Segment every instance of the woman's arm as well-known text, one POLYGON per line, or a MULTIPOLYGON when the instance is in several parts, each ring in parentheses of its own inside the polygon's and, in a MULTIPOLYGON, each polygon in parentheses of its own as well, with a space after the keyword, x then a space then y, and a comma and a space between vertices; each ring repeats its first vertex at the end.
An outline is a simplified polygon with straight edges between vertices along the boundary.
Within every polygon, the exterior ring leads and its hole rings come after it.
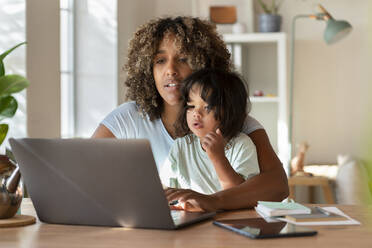
POLYGON ((209 211, 216 210, 221 210, 245 208, 250 208, 255 206, 258 200, 276 201, 280 201, 288 196, 288 183, 286 175, 281 163, 274 151, 270 143, 265 130, 260 129, 253 132, 249 135, 256 147, 260 169, 260 173, 239 185, 235 187, 221 191, 211 195, 205 195, 189 190, 184 190, 170 189, 166 190, 166 194, 169 201, 178 200, 181 202, 187 202, 187 210, 192 211, 205 210, 209 211))
POLYGON ((92 136, 92 138, 115 138, 115 137, 111 131, 106 127, 104 125, 100 124, 97 128, 92 136))

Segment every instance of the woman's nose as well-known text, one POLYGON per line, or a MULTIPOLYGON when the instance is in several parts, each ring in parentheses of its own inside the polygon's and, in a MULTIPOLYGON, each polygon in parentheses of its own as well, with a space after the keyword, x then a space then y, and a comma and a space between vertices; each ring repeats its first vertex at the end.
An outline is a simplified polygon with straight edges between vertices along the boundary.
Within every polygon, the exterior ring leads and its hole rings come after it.
POLYGON ((175 62, 171 61, 167 64, 166 72, 168 77, 169 76, 176 76, 178 74, 177 70, 177 66, 175 62))

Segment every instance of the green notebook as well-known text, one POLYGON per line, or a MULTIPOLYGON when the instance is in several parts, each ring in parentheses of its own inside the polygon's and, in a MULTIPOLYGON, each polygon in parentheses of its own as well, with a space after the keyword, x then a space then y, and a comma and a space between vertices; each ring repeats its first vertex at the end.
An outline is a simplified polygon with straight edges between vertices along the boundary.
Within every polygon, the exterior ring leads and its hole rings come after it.
POLYGON ((305 206, 295 202, 278 202, 262 201, 258 201, 257 208, 256 206, 256 211, 257 211, 266 217, 279 216, 298 214, 307 214, 311 213, 311 209, 305 206))

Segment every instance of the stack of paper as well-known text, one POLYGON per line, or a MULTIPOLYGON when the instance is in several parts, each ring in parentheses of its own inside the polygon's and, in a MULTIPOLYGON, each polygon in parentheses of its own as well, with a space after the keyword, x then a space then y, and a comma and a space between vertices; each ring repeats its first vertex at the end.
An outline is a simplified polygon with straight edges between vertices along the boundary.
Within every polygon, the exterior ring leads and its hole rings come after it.
POLYGON ((357 220, 353 219, 344 213, 336 207, 318 207, 312 208, 306 207, 298 203, 290 202, 291 203, 279 202, 269 202, 259 201, 257 207, 255 208, 257 213, 267 221, 265 222, 277 222, 282 221, 298 225, 361 225, 357 220))
POLYGON ((360 225, 360 222, 356 221, 358 220, 353 219, 344 213, 336 207, 323 207, 322 209, 329 212, 333 214, 340 215, 346 218, 346 220, 339 220, 319 221, 311 221, 301 222, 290 220, 286 218, 276 218, 276 220, 283 221, 294 224, 299 225, 360 225))
POLYGON ((333 213, 325 210, 319 207, 311 207, 311 213, 309 214, 299 214, 289 215, 285 216, 285 218, 291 221, 296 222, 309 222, 330 221, 344 221, 349 219, 345 217, 345 216, 333 213))

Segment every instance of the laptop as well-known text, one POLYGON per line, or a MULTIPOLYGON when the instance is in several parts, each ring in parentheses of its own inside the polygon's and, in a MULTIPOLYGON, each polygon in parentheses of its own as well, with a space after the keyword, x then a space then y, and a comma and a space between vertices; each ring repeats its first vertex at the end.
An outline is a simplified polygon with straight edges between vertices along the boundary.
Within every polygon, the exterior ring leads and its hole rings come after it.
POLYGON ((163 229, 176 229, 214 216, 216 212, 191 212, 170 210, 158 173, 149 141, 144 139, 37 139, 26 138, 22 139, 9 139, 10 144, 21 172, 22 177, 35 208, 38 218, 45 223, 80 225, 110 226, 163 229))

